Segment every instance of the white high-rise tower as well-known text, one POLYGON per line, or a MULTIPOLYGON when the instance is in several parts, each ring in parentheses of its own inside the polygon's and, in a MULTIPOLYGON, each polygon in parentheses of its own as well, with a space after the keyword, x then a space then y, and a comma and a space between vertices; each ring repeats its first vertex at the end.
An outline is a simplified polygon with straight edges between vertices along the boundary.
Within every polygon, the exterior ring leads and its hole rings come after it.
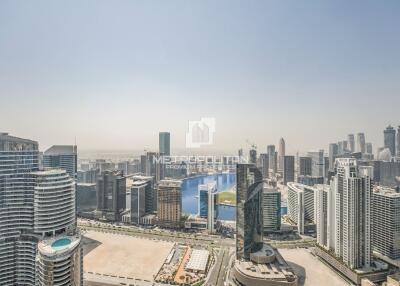
POLYGON ((345 264, 354 269, 369 267, 371 262, 371 198, 372 194, 371 185, 371 175, 372 171, 371 167, 363 167, 357 166, 357 159, 347 158, 336 159, 337 169, 337 173, 333 180, 333 185, 332 189, 335 197, 335 217, 334 246, 335 254, 342 259, 345 264))

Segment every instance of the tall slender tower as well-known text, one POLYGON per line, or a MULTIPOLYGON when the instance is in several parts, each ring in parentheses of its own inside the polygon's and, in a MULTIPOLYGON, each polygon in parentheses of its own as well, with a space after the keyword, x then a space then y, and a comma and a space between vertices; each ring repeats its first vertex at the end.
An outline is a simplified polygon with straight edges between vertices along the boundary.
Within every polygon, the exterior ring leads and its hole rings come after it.
POLYGON ((274 174, 277 171, 275 167, 276 165, 276 158, 275 145, 268 145, 267 147, 267 151, 269 162, 269 167, 272 171, 274 174))
POLYGON ((34 196, 33 189, 34 183, 29 173, 38 170, 38 143, 34 141, 19 138, 8 135, 8 133, 0 133, 0 245, 0 285, 10 286, 19 285, 35 285, 35 257, 37 241, 33 233, 34 223, 33 219, 34 215, 34 196))
POLYGON ((336 160, 337 169, 337 173, 332 182, 335 199, 335 243, 334 248, 336 256, 340 257, 346 265, 353 269, 369 267, 371 262, 371 200, 372 194, 371 179, 372 171, 371 167, 363 167, 357 166, 357 160, 350 158, 345 158, 336 160))
MULTIPOLYGON (((336 158, 338 154, 338 144, 334 143, 330 143, 332 144, 329 144, 329 170, 331 170, 331 172, 334 168, 334 163, 336 158)), ((353 138, 354 140, 354 137, 353 138)))
POLYGON ((350 152, 355 152, 355 143, 354 134, 348 134, 348 138, 347 143, 348 141, 348 146, 346 147, 348 147, 350 152))
POLYGON ((0 133, 0 285, 33 285, 48 286, 59 285, 55 281, 62 281, 67 285, 79 286, 83 285, 82 266, 82 252, 80 242, 80 236, 76 231, 75 194, 75 180, 63 169, 48 169, 40 171, 38 165, 38 142, 10 136, 6 133, 0 133))
POLYGON ((400 126, 398 126, 397 133, 397 157, 399 157, 400 159, 400 126))
POLYGON ((262 201, 263 188, 262 175, 258 168, 251 164, 237 164, 237 203, 236 214, 237 226, 236 249, 236 253, 237 259, 250 259, 250 253, 259 251, 263 245, 263 224, 262 201))
POLYGON ((365 134, 363 133, 358 133, 357 136, 357 152, 361 152, 363 155, 366 151, 365 140, 365 134))
POLYGON ((395 148, 396 141, 396 133, 395 129, 391 126, 389 125, 384 131, 384 147, 389 149, 392 157, 395 157, 396 155, 396 146, 395 148))
POLYGON ((168 132, 160 132, 159 135, 159 151, 160 155, 170 156, 170 133, 168 132))
POLYGON ((283 159, 286 154, 285 151, 285 140, 282 138, 280 138, 278 150, 278 170, 282 172, 283 170, 283 159))

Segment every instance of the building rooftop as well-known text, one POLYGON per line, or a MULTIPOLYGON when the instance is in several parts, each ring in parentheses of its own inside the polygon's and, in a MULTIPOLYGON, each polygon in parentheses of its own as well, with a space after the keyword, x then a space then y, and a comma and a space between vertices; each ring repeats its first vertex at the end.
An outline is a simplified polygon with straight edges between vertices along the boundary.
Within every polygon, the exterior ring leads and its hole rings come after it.
POLYGON ((48 149, 44 152, 44 155, 70 155, 77 154, 77 146, 75 145, 54 145, 48 149))
MULTIPOLYGON (((21 146, 21 151, 24 150, 37 150, 38 148, 38 143, 35 141, 12 136, 5 132, 0 132, 0 143, 2 143, 6 142, 24 144, 24 146, 21 146)), ((0 151, 20 151, 20 149, 16 149, 14 145, 11 149, 10 147, 6 145, 0 144, 0 151)))
POLYGON ((288 282, 292 283, 296 281, 297 277, 294 273, 292 269, 286 262, 277 250, 267 247, 267 251, 272 251, 272 253, 267 253, 270 258, 271 262, 267 263, 257 263, 252 261, 244 260, 235 260, 235 269, 240 277, 247 277, 247 279, 252 280, 256 283, 263 281, 274 280, 277 284, 275 285, 282 285, 278 282, 288 282))
POLYGON ((203 191, 210 191, 215 192, 217 189, 217 182, 215 181, 211 181, 213 182, 210 182, 206 184, 200 184, 198 187, 199 190, 201 191, 205 190, 203 191))
POLYGON ((205 271, 207 266, 209 256, 209 252, 210 251, 206 250, 193 249, 188 263, 186 266, 186 269, 197 271, 205 271))
POLYGON ((280 193, 279 189, 277 187, 273 187, 269 185, 266 183, 264 183, 263 189, 263 193, 280 193))
POLYGON ((60 174, 65 174, 66 172, 66 170, 58 168, 45 168, 47 169, 36 171, 37 172, 32 172, 33 175, 40 176, 44 176, 60 174))
POLYGON ((61 236, 54 237, 44 240, 40 241, 38 245, 38 248, 42 255, 45 255, 50 257, 52 256, 56 256, 70 251, 76 248, 79 244, 81 240, 80 236, 69 236, 63 235, 61 236))
POLYGON ((181 186, 182 182, 181 180, 174 180, 170 179, 172 180, 160 180, 159 183, 159 187, 179 187, 181 186))
POLYGON ((77 183, 78 186, 85 186, 89 187, 96 186, 96 183, 77 183))
POLYGON ((133 181, 131 184, 131 186, 137 186, 135 187, 139 186, 142 186, 148 184, 149 181, 147 180, 136 180, 138 181, 133 181))
POLYGON ((375 194, 384 196, 389 197, 396 198, 400 198, 400 192, 395 192, 397 191, 393 188, 380 186, 375 186, 373 190, 374 195, 375 194))

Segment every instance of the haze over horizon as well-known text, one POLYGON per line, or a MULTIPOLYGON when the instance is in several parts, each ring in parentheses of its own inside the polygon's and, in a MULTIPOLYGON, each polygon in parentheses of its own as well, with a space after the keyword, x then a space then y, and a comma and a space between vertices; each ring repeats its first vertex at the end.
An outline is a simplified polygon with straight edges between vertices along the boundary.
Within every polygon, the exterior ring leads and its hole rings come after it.
POLYGON ((280 137, 286 138, 287 153, 304 152, 312 149, 327 148, 329 143, 345 140, 348 133, 365 132, 367 142, 373 142, 373 151, 383 145, 383 129, 390 124, 396 128, 400 123, 400 72, 399 1, 336 1, 332 2, 288 1, 200 1, 83 1, 64 2, 34 1, 0 1, 0 130, 16 136, 38 140, 41 150, 55 144, 73 144, 76 137, 79 150, 154 150, 158 147, 158 131, 171 131, 171 149, 184 148, 188 120, 198 120, 202 117, 216 117, 215 150, 235 150, 241 147, 247 148, 246 139, 257 144, 259 152, 265 152, 268 144, 277 144, 280 137))

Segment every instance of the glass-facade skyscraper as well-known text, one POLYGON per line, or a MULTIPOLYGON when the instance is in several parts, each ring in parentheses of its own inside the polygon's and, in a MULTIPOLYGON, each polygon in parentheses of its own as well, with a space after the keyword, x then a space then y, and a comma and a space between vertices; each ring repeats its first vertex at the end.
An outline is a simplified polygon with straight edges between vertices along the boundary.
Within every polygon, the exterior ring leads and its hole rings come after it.
POLYGON ((395 146, 396 142, 396 131, 393 127, 389 125, 384 131, 384 147, 389 149, 391 153, 391 156, 394 157, 396 156, 396 150, 395 146))
POLYGON ((159 151, 160 155, 170 156, 170 133, 168 132, 160 132, 159 135, 159 151))
POLYGON ((65 169, 49 169, 39 171, 39 155, 37 142, 11 136, 6 133, 0 133, 0 286, 60 285, 54 282, 62 281, 63 285, 74 285, 79 286, 83 284, 82 267, 82 255, 80 243, 80 235, 76 233, 75 198, 75 182, 65 169), (62 249, 62 253, 53 251, 51 246, 59 240, 71 242, 62 249))
POLYGON ((363 155, 366 151, 365 140, 365 134, 363 133, 358 133, 357 136, 357 152, 361 152, 363 155))
POLYGON ((354 134, 348 134, 348 138, 347 143, 348 141, 348 147, 350 152, 355 152, 355 141, 354 134))
POLYGON ((66 170, 71 177, 76 180, 77 176, 77 146, 73 145, 54 145, 44 152, 43 157, 43 166, 46 168, 61 168, 66 170))
POLYGON ((237 172, 237 199, 236 218, 237 226, 236 249, 236 255, 237 259, 250 259, 250 253, 259 251, 263 246, 263 215, 262 206, 263 186, 262 175, 259 169, 255 166, 251 164, 237 164, 236 174, 237 172))
POLYGON ((0 133, 0 254, 0 285, 34 285, 35 275, 35 266, 36 240, 33 234, 34 198, 33 187, 34 183, 30 173, 38 170, 38 143, 30 140, 10 136, 6 133, 0 133))

